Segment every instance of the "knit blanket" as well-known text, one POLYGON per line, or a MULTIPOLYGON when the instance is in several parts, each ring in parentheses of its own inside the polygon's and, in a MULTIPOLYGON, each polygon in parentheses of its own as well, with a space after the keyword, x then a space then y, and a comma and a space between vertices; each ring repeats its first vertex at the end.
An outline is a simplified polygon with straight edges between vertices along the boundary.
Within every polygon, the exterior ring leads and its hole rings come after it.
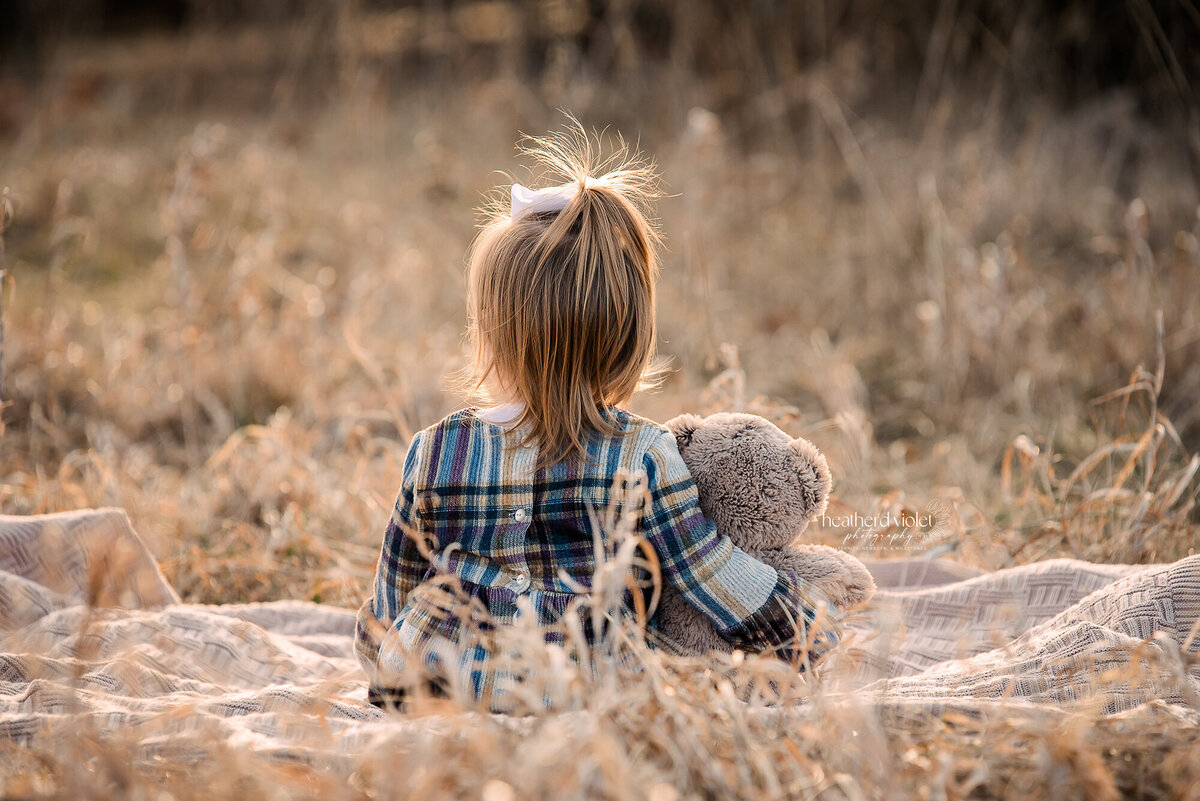
MULTIPOLYGON (((148 756, 186 757, 194 739, 180 734, 208 733, 229 747, 265 751, 285 759, 339 760, 366 746, 385 729, 392 744, 428 736, 438 719, 388 715, 366 704, 366 682, 352 654, 354 611, 304 602, 213 605, 181 604, 121 509, 102 509, 32 517, 0 516, 0 736, 26 745, 67 730, 129 739, 148 756)), ((1200 669, 1194 656, 1200 648, 1200 556, 1173 564, 1149 567, 1097 565, 1063 559, 983 574, 951 563, 910 560, 869 563, 881 587, 872 606, 849 622, 852 634, 821 674, 831 693, 845 692, 869 701, 932 704, 1056 704, 1077 700, 1117 712, 1152 699, 1200 710, 1200 669)))
POLYGON ((1107 713, 1121 712, 1155 699, 1200 710, 1200 555, 1165 566, 1103 565, 1061 558, 982 574, 959 566, 909 560, 867 564, 881 586, 867 610, 849 621, 852 636, 828 669, 836 686, 872 700, 948 704, 955 701, 1041 703, 1086 702, 1107 713))

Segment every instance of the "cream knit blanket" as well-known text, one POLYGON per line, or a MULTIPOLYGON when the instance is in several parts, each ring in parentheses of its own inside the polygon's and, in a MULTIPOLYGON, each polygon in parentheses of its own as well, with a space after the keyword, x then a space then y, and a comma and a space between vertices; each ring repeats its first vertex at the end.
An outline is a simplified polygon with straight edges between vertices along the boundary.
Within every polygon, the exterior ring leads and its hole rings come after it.
MULTIPOLYGON (((145 754, 185 755, 196 733, 210 733, 225 743, 288 758, 339 760, 367 744, 385 728, 393 738, 419 737, 438 721, 388 716, 365 704, 366 683, 352 654, 354 611, 301 602, 223 605, 181 604, 121 509, 102 509, 33 517, 0 517, 0 735, 28 744, 63 731, 93 730, 105 737, 131 737, 145 754)), ((1200 556, 1167 566, 1104 566, 1063 559, 981 575, 953 563, 904 560, 869 564, 882 588, 869 609, 851 622, 854 634, 822 673, 830 688, 878 703, 974 705, 1055 703, 1078 698, 1115 712, 1154 698, 1200 710, 1197 619, 1200 614, 1200 556)))

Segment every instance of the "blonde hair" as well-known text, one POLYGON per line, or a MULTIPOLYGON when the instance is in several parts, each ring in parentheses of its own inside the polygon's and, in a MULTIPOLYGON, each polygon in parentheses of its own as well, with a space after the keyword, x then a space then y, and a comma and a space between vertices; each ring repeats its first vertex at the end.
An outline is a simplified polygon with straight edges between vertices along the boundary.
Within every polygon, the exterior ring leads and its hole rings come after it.
POLYGON ((511 220, 507 202, 497 202, 469 254, 469 332, 475 351, 472 392, 484 398, 489 377, 525 407, 516 423, 530 425, 522 444, 537 443, 541 450, 540 465, 555 463, 573 454, 585 454, 587 432, 616 433, 606 408, 627 402, 634 391, 650 383, 656 336, 655 297, 660 239, 650 212, 659 180, 652 166, 621 144, 613 156, 601 162, 597 157, 600 145, 575 124, 567 133, 527 139, 522 149, 557 179, 577 184, 577 192, 560 212, 530 212, 511 220))

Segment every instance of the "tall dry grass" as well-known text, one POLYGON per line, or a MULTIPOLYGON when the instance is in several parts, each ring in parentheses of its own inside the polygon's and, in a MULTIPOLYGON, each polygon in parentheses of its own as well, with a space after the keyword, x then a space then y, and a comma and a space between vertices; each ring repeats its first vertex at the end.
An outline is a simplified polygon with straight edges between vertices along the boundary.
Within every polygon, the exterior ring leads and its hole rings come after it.
MULTIPOLYGON (((433 107, 418 99, 396 111, 354 103, 311 112, 300 129, 276 119, 151 119, 137 131, 107 131, 112 113, 101 107, 68 122, 51 104, 4 153, 5 172, 17 210, 10 243, 3 507, 28 512, 111 503, 127 506, 185 597, 207 600, 310 596, 347 602, 363 593, 408 436, 458 404, 442 387, 463 358, 463 252, 473 233, 473 208, 501 168, 512 168, 514 132, 554 125, 555 114, 515 115, 530 100, 521 84, 496 80, 433 107)), ((1131 141, 1128 194, 1101 183, 1113 152, 1087 145, 1097 123, 1089 118, 1049 118, 1015 150, 1000 131, 976 130, 930 154, 871 120, 827 132, 829 152, 738 151, 715 116, 696 108, 672 131, 632 131, 659 160, 674 195, 661 205, 669 247, 661 295, 662 349, 677 368, 662 393, 637 399, 635 409, 662 420, 682 410, 746 406, 759 394, 786 408, 776 415, 830 453, 840 503, 864 511, 884 499, 920 506, 936 495, 965 521, 954 546, 964 558, 990 568, 1052 552, 1149 561, 1173 559, 1196 545, 1192 537, 1151 536, 1131 550, 1105 554, 1111 528, 1089 529, 1092 549, 1025 546, 1028 528, 1056 515, 1060 499, 1047 487, 1036 511, 997 479, 1031 453, 1041 473, 1059 484, 1094 451, 1116 459, 1133 431, 1145 470, 1106 473, 1121 491, 1188 467, 1199 429, 1194 396, 1200 378, 1195 189, 1171 177, 1170 151, 1152 157, 1160 141, 1131 141), (1123 401, 1096 402, 1140 367, 1159 372, 1123 401), (852 136, 859 161, 839 156, 837 139, 852 136), (740 385, 730 388, 720 374, 732 365, 740 385)), ((1068 494, 1102 486, 1092 470, 1068 494)), ((1195 499, 1194 484, 1182 483, 1176 501, 1195 499)), ((1195 524, 1183 513, 1170 530, 1195 524)))
MULTIPOLYGON (((669 248, 660 297, 662 348, 677 368, 660 393, 635 399, 635 410, 661 420, 685 410, 754 409, 823 447, 835 472, 835 510, 873 513, 943 504, 948 524, 930 550, 989 569, 1056 556, 1153 563, 1196 552, 1200 417, 1200 194, 1188 166, 1187 143, 1141 117, 1132 98, 1115 92, 1065 111, 1036 97, 994 107, 944 78, 925 94, 928 117, 919 125, 859 105, 879 80, 851 43, 774 81, 767 72, 740 76, 733 103, 717 78, 694 82, 678 64, 633 60, 609 83, 566 56, 537 83, 503 69, 462 82, 397 87, 372 63, 338 75, 334 101, 293 103, 299 72, 282 68, 283 99, 268 114, 220 103, 198 77, 195 105, 176 76, 142 96, 137 51, 103 52, 75 73, 70 62, 27 91, 23 119, 0 144, 0 176, 16 211, 5 237, 3 440, 0 444, 0 512, 30 513, 108 504, 124 506, 185 601, 215 602, 300 598, 353 606, 366 594, 409 435, 460 404, 442 386, 463 359, 463 257, 481 197, 513 165, 515 136, 561 125, 560 106, 599 126, 615 121, 659 161, 672 194, 660 207, 669 248), (121 57, 98 85, 77 79, 121 57), (165 90, 167 112, 147 108, 165 90)), ((816 704, 810 723, 783 732, 769 716, 748 716, 736 692, 748 669, 726 664, 730 685, 712 681, 712 666, 665 661, 670 677, 595 695, 578 716, 510 723, 476 716, 397 724, 347 762, 282 764, 215 742, 148 761, 136 738, 64 731, 52 750, 1 746, 9 795, 48 797, 234 796, 355 798, 397 795, 396 788, 477 797, 885 797, 1151 797, 1195 793, 1198 742, 1194 722, 1158 705, 1112 719, 1070 710, 994 720, 900 709, 859 711, 816 704)), ((838 545, 845 532, 826 525, 811 536, 838 545)), ((188 51, 199 61, 214 41, 188 51)))

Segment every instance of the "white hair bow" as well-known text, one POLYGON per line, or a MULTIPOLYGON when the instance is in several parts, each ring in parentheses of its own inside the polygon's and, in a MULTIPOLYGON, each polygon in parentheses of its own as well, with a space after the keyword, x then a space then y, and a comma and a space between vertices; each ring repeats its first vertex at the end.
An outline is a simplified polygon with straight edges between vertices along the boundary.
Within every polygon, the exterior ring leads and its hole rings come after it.
MULTIPOLYGON (((563 185, 532 190, 520 184, 513 184, 511 188, 511 197, 510 218, 515 220, 529 213, 556 212, 565 208, 578 193, 580 186, 579 181, 573 181, 563 185)), ((583 180, 583 188, 593 188, 597 183, 596 179, 588 177, 583 180)))

